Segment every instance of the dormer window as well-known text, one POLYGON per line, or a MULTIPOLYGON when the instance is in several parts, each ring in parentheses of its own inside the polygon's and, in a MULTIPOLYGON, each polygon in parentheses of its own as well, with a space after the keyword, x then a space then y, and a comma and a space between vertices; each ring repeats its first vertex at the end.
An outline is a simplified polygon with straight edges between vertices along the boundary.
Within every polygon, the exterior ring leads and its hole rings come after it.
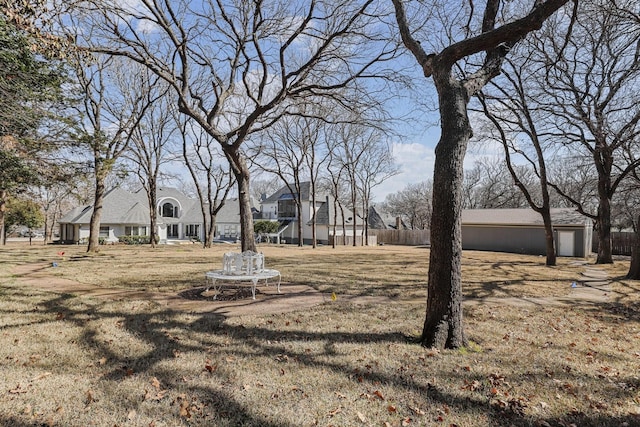
POLYGON ((169 202, 167 202, 162 205, 161 210, 161 216, 167 218, 177 218, 178 216, 178 206, 176 206, 169 202))

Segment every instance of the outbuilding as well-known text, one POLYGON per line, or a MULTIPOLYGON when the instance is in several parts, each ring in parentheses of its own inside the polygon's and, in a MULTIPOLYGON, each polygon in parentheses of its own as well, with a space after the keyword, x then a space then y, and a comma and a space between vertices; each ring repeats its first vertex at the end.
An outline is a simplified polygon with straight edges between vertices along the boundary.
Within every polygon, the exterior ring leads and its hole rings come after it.
MULTIPOLYGON (((540 214, 531 209, 469 209, 462 212, 462 241, 463 249, 470 250, 481 250, 538 255, 546 255, 546 244, 543 220, 540 214)), ((556 251, 558 256, 581 257, 586 257, 590 254, 593 231, 593 225, 590 219, 569 208, 550 209, 554 233, 556 251)))

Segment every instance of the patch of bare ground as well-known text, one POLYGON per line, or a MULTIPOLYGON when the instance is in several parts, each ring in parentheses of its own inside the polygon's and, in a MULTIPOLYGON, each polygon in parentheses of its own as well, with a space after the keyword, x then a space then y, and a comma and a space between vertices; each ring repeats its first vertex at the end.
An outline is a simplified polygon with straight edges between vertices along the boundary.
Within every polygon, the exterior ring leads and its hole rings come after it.
MULTIPOLYGON (((28 247, 11 245, 0 249, 0 425, 110 426, 362 426, 452 425, 463 426, 579 426, 640 425, 640 312, 637 282, 623 279, 628 263, 596 267, 607 274, 607 299, 575 298, 567 303, 507 305, 504 300, 569 299, 585 286, 581 283, 587 266, 561 258, 559 267, 543 267, 543 258, 472 251, 463 255, 465 298, 484 302, 465 306, 466 330, 472 344, 466 349, 437 352, 415 344, 423 322, 428 249, 395 247, 319 249, 263 246, 268 266, 283 272, 283 295, 272 295, 271 305, 286 300, 289 291, 303 287, 324 300, 284 312, 267 312, 267 297, 273 289, 261 287, 256 306, 263 305, 264 310, 229 317, 229 312, 174 307, 149 295, 174 295, 204 286, 204 271, 218 267, 225 247, 206 250, 194 246, 157 248, 107 246, 99 255, 87 256, 82 247, 28 247), (45 289, 55 278, 72 287, 54 292, 45 289), (79 291, 85 288, 120 292, 108 297, 79 291)), ((216 302, 181 298, 190 303, 226 306, 242 300, 216 302)))

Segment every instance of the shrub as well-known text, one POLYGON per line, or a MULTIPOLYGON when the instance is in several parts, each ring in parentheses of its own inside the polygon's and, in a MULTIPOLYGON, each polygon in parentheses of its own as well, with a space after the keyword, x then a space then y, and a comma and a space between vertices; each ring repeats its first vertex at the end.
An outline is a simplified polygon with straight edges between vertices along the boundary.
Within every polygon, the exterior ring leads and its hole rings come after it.
POLYGON ((256 221, 254 224, 254 232, 260 234, 276 233, 279 229, 280 223, 276 221, 267 221, 261 220, 263 221, 256 221))
POLYGON ((119 241, 122 243, 129 245, 136 245, 149 244, 150 242, 150 236, 132 236, 125 235, 121 236, 118 236, 119 241))

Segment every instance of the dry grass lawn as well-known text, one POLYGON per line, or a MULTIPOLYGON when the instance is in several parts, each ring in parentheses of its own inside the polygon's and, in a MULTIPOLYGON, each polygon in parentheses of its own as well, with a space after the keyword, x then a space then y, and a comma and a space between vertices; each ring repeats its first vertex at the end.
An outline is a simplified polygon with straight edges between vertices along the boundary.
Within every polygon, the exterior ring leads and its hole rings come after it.
POLYGON ((604 268, 613 279, 610 302, 580 301, 566 307, 547 304, 510 305, 511 298, 565 297, 571 294, 571 284, 585 268, 570 259, 560 259, 558 267, 544 267, 544 258, 497 253, 465 252, 463 274, 465 298, 486 302, 465 306, 466 330, 472 344, 463 350, 436 352, 415 344, 424 318, 428 249, 415 247, 325 248, 262 246, 269 267, 282 271, 284 293, 288 284, 306 284, 328 295, 335 292, 338 298, 310 309, 285 313, 235 317, 180 312, 146 300, 112 300, 45 291, 25 284, 14 272, 20 265, 39 264, 49 276, 104 287, 172 293, 203 285, 203 271, 220 267, 222 253, 231 248, 223 245, 207 250, 194 246, 139 247, 107 246, 97 255, 86 255, 83 247, 10 245, 0 248, 0 426, 394 426, 640 426, 640 283, 622 279, 629 263, 622 261, 604 268), (358 296, 382 297, 385 303, 359 304, 358 296))

